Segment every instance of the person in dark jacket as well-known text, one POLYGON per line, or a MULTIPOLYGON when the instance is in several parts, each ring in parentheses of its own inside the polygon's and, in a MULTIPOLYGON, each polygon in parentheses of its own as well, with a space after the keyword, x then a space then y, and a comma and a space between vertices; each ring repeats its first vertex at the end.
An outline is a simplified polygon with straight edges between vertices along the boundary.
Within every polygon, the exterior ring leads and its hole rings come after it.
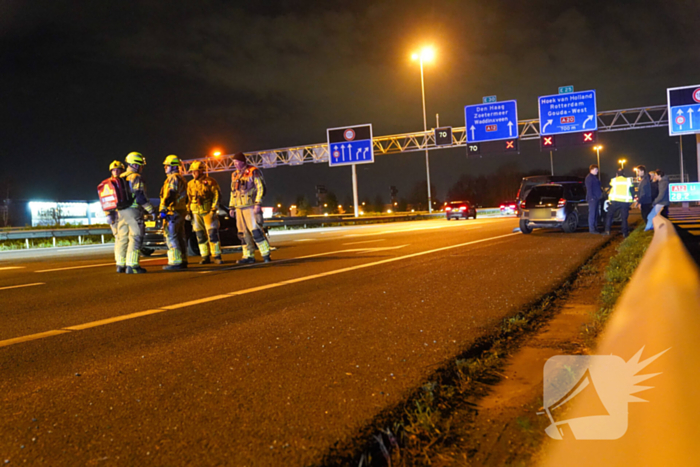
POLYGON ((645 166, 641 165, 637 167, 637 171, 639 182, 637 197, 635 202, 640 208, 643 221, 646 223, 649 214, 652 208, 652 201, 653 201, 651 189, 651 181, 645 166))
POLYGON ((590 233, 598 234, 597 225, 598 221, 600 200, 602 197, 602 191, 600 181, 598 177, 599 168, 595 163, 589 166, 589 173, 585 179, 586 193, 586 200, 588 204, 588 225, 590 233))
POLYGON ((668 207, 670 203, 668 190, 669 188, 669 178, 662 170, 658 169, 655 172, 655 180, 658 184, 658 193, 652 202, 653 208, 648 217, 648 218, 645 230, 653 230, 653 218, 658 214, 668 207))

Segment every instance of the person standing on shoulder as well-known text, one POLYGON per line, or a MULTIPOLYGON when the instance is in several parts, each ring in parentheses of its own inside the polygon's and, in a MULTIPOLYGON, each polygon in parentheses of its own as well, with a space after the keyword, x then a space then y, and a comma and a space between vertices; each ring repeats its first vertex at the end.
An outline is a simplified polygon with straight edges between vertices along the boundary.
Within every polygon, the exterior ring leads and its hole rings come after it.
POLYGON ((633 201, 633 195, 634 189, 631 178, 625 177, 624 170, 620 169, 616 172, 616 177, 610 181, 611 188, 608 199, 611 201, 607 215, 605 225, 605 235, 609 235, 614 217, 617 211, 621 211, 621 216, 622 224, 621 228, 623 236, 626 238, 629 234, 628 222, 629 210, 633 201))
MULTIPOLYGON (((118 224, 118 213, 116 208, 112 210, 104 212, 111 230, 112 230, 113 236, 115 240, 115 248, 117 242, 118 236, 118 232, 117 228, 118 224)), ((111 173, 111 178, 114 180, 118 180, 123 172, 125 171, 125 167, 123 163, 117 160, 115 160, 110 164, 109 169, 111 173)))
POLYGON ((168 248, 168 264, 162 268, 168 271, 175 271, 187 268, 187 245, 185 235, 185 218, 187 214, 187 182, 180 172, 181 162, 177 155, 169 155, 163 162, 166 179, 160 193, 159 217, 163 220, 168 248))
POLYGON ((664 209, 667 209, 670 204, 669 195, 669 178, 661 169, 656 169, 654 176, 654 181, 658 183, 658 194, 652 202, 653 207, 648 217, 645 229, 644 231, 653 230, 653 219, 658 213, 663 213, 664 209))
POLYGON ((129 274, 138 274, 148 272, 139 265, 140 257, 140 251, 145 233, 144 212, 155 217, 155 211, 147 197, 145 184, 141 176, 142 171, 146 161, 142 154, 136 152, 132 152, 127 155, 125 162, 127 166, 126 172, 120 175, 128 182, 128 188, 134 200, 128 208, 118 210, 119 219, 118 226, 118 241, 115 247, 115 254, 117 265, 117 272, 125 272, 129 274))
POLYGON ((255 167, 248 165, 245 155, 240 152, 234 155, 234 164, 236 169, 232 175, 230 206, 230 216, 236 216, 238 235, 242 242, 243 258, 237 262, 241 264, 250 264, 255 262, 254 254, 256 243, 265 263, 271 262, 270 248, 262 230, 256 219, 256 214, 260 215, 262 211, 261 204, 265 191, 265 185, 261 171, 255 167))
POLYGON ((652 207, 651 181, 645 166, 641 165, 637 167, 639 182, 637 197, 634 203, 640 207, 643 222, 646 223, 652 207))
POLYGON ((588 204, 588 225, 590 233, 599 234, 597 228, 599 212, 600 200, 602 197, 602 191, 600 181, 598 177, 599 168, 595 163, 589 166, 589 173, 585 179, 586 193, 586 200, 588 204))
POLYGON ((191 218, 193 229, 196 235, 202 259, 199 264, 210 264, 212 255, 216 264, 223 264, 220 245, 218 208, 220 196, 220 189, 216 180, 205 174, 201 161, 196 161, 191 164, 189 169, 193 176, 187 186, 188 204, 189 214, 191 218))

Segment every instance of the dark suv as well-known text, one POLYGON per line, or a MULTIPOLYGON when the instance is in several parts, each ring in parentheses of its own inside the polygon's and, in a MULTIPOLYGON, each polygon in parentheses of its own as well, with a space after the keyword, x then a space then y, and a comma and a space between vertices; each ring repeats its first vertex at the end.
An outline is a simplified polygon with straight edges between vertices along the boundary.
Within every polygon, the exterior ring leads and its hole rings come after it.
POLYGON ((476 220, 476 207, 467 201, 452 201, 445 206, 446 220, 457 219, 467 219, 471 217, 476 220))
POLYGON ((541 184, 534 187, 528 192, 524 200, 520 202, 520 229, 523 234, 530 234, 534 228, 560 228, 567 233, 574 232, 577 228, 588 225, 588 204, 586 200, 585 184, 581 181, 560 181, 562 182, 541 184))

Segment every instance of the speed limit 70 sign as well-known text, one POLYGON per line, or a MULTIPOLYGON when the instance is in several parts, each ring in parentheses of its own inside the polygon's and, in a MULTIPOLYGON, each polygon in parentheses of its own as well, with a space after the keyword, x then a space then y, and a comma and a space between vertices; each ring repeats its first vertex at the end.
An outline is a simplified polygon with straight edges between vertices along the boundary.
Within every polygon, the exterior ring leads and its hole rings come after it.
POLYGON ((445 146, 452 145, 453 141, 452 140, 452 127, 443 127, 441 128, 437 128, 434 130, 435 134, 435 146, 445 146))

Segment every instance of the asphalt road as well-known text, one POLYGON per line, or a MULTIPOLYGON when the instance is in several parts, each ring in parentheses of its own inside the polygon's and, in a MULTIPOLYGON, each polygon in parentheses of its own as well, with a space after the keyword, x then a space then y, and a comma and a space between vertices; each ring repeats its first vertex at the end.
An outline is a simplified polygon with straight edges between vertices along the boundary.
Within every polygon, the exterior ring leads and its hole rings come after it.
POLYGON ((531 235, 513 234, 517 219, 481 219, 465 221, 433 220, 274 234, 273 264, 238 267, 232 264, 238 255, 228 254, 224 266, 192 266, 187 272, 162 272, 163 255, 148 258, 146 275, 115 274, 109 252, 99 248, 89 255, 54 255, 44 258, 0 255, 0 461, 13 465, 273 465, 298 466, 318 463, 334 444, 348 440, 380 411, 399 401, 444 362, 465 350, 489 328, 558 285, 606 239, 582 232, 567 235, 557 231, 537 231, 531 235))

